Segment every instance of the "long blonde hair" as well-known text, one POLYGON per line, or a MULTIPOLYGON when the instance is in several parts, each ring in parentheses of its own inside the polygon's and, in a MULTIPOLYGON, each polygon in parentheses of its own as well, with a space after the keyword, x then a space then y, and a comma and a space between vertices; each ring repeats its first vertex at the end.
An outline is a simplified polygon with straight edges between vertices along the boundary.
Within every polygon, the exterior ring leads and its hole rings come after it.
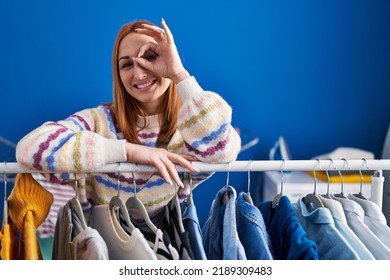
MULTIPOLYGON (((123 38, 137 29, 142 27, 141 24, 152 24, 147 21, 136 21, 136 22, 125 24, 120 30, 117 36, 114 47, 112 59, 113 75, 113 109, 115 122, 123 134, 124 138, 129 142, 133 143, 142 144, 138 136, 138 132, 143 129, 148 125, 146 119, 147 114, 142 109, 138 101, 127 92, 122 82, 119 74, 118 55, 119 46, 123 38), (139 116, 144 117, 144 125, 141 127, 137 127, 137 121, 139 116)), ((175 84, 171 81, 170 85, 164 95, 162 103, 162 112, 159 119, 160 125, 160 130, 156 145, 160 147, 167 145, 177 128, 177 124, 178 112, 181 105, 181 101, 177 93, 175 84)))

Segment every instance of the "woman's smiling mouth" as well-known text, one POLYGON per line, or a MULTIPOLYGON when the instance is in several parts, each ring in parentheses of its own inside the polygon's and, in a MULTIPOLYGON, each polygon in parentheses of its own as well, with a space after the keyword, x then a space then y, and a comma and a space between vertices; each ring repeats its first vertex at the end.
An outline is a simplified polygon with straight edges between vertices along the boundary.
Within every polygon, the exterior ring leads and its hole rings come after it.
POLYGON ((144 90, 148 88, 149 88, 156 83, 157 79, 152 79, 154 80, 145 81, 134 84, 133 87, 138 88, 136 89, 144 90))

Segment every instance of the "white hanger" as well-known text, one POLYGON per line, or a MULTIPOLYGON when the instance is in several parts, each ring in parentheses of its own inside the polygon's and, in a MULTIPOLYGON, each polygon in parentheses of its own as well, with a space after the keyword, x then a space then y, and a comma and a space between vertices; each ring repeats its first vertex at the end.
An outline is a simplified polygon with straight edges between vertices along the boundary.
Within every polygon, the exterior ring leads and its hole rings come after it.
POLYGON ((228 204, 229 200, 229 197, 228 188, 230 185, 229 186, 230 172, 230 161, 228 164, 227 177, 227 179, 225 189, 225 194, 223 196, 222 200, 222 204, 224 205, 228 204))
POLYGON ((253 205, 253 201, 250 194, 250 173, 252 169, 252 162, 250 159, 250 166, 248 172, 248 184, 247 193, 245 193, 243 197, 244 197, 244 198, 249 204, 253 205))
POLYGON ((177 193, 175 193, 171 201, 171 207, 170 205, 171 210, 174 209, 175 209, 176 213, 177 213, 177 217, 179 226, 180 233, 181 233, 185 232, 182 216, 180 202, 177 193))
MULTIPOLYGON (((326 193, 321 195, 323 197, 329 199, 331 199, 330 192, 330 178, 328 170, 325 170, 327 177, 327 189, 326 193)), ((322 170, 321 165, 320 166, 320 170, 322 170)))
POLYGON ((189 182, 190 192, 186 199, 186 204, 187 206, 192 205, 194 204, 192 190, 192 178, 191 173, 186 173, 185 172, 184 177, 188 176, 189 182))
MULTIPOLYGON (((317 208, 324 207, 324 206, 317 192, 317 182, 316 171, 314 168, 314 189, 313 193, 310 193, 303 197, 303 201, 305 204, 309 204, 312 203, 317 208)), ((320 166, 320 162, 317 158, 317 162, 320 166)))
MULTIPOLYGON (((334 194, 335 197, 340 198, 345 198, 346 200, 346 196, 344 194, 344 179, 342 175, 340 170, 338 170, 339 175, 341 180, 341 189, 340 193, 336 194, 334 194)), ((348 169, 349 167, 348 161, 344 158, 341 159, 344 160, 347 165, 348 169)), ((332 162, 334 161, 331 158, 332 162)))
POLYGON ((8 224, 8 209, 7 192, 7 175, 6 177, 7 171, 7 166, 5 161, 4 164, 4 193, 3 210, 3 224, 6 225, 8 224))
POLYGON ((75 196, 74 196, 70 199, 70 203, 73 209, 77 214, 80 220, 82 228, 84 229, 87 228, 87 224, 82 208, 81 204, 77 196, 78 186, 78 181, 76 175, 77 174, 74 174, 75 180, 75 196))
MULTIPOLYGON (((142 216, 148 227, 155 235, 158 230, 158 229, 151 220, 147 211, 144 205, 140 199, 136 196, 137 191, 136 188, 136 183, 134 175, 134 172, 132 172, 134 190, 134 194, 133 196, 128 198, 126 202, 126 207, 128 210, 132 209, 136 209, 141 211, 142 216)), ((137 172, 139 171, 137 164, 136 166, 137 172)))
POLYGON ((110 212, 112 212, 116 209, 119 208, 120 214, 121 214, 121 218, 125 220, 126 223, 130 229, 131 233, 133 231, 135 227, 131 221, 130 217, 129 216, 128 210, 125 204, 121 198, 120 195, 120 163, 119 163, 117 179, 117 188, 118 192, 117 195, 113 196, 109 202, 109 206, 110 212))
POLYGON ((288 171, 286 169, 286 164, 285 159, 282 159, 283 161, 282 169, 280 170, 281 178, 281 188, 280 193, 275 196, 272 202, 272 208, 276 208, 281 198, 284 194, 283 193, 283 185, 284 181, 283 174, 284 171, 288 171))
MULTIPOLYGON (((367 200, 366 196, 365 198, 362 192, 363 182, 363 178, 362 171, 363 170, 359 169, 360 179, 360 186, 359 193, 351 194, 354 196, 361 199, 366 200, 367 200)), ((366 167, 366 169, 369 169, 367 162, 368 161, 364 158, 361 160, 364 160, 366 167)))

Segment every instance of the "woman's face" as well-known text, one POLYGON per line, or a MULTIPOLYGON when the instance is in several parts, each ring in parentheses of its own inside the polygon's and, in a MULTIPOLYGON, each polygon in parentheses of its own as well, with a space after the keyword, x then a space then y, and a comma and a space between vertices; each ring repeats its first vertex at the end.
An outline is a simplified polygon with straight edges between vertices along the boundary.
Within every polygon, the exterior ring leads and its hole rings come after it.
MULTIPOLYGON (((148 115, 152 115, 160 113, 163 96, 170 84, 170 80, 165 78, 160 77, 140 66, 140 65, 133 61, 132 57, 137 57, 140 49, 144 45, 149 42, 157 43, 153 38, 143 34, 131 33, 123 38, 119 46, 118 55, 118 63, 120 79, 128 93, 134 98, 139 101, 142 107, 148 115)), ((151 51, 146 51, 143 57, 151 62, 157 58, 155 53, 151 51)))

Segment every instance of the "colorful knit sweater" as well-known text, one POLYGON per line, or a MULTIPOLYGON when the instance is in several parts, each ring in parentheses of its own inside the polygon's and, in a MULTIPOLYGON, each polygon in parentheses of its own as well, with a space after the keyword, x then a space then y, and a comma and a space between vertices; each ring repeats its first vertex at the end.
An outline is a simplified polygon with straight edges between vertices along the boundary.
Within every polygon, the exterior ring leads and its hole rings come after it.
MULTIPOLYGON (((46 175, 52 183, 68 183, 75 178, 73 173, 87 170, 91 171, 106 164, 121 162, 126 162, 125 141, 122 134, 115 125, 108 105, 101 105, 95 108, 86 109, 72 115, 67 119, 56 122, 47 122, 27 135, 18 143, 16 151, 17 161, 23 166, 29 169, 53 172, 46 175)), ((241 146, 241 140, 235 129, 231 125, 232 109, 217 93, 202 90, 194 77, 190 77, 177 85, 177 90, 182 101, 182 106, 179 112, 178 121, 178 127, 167 147, 169 151, 181 154, 188 154, 196 156, 200 161, 208 163, 223 163, 235 161, 241 146)), ((151 173, 121 173, 119 177, 120 195, 125 200, 136 192, 138 198, 143 202, 152 218, 158 219, 163 209, 178 190, 178 187, 167 184, 157 172, 151 173), (133 174, 135 179, 135 187, 133 180, 133 174)), ((108 203, 112 197, 118 194, 118 175, 113 173, 101 174, 92 173, 88 174, 78 174, 77 178, 84 177, 78 184, 77 192, 86 213, 94 205, 108 203)), ((148 117, 148 126, 138 133, 143 145, 154 147, 160 130, 158 119, 158 115, 148 117)), ((210 177, 211 173, 198 173, 192 175, 193 187, 210 177)), ((181 189, 182 194, 189 191, 181 189)), ((139 120, 143 125, 143 118, 139 120)))

